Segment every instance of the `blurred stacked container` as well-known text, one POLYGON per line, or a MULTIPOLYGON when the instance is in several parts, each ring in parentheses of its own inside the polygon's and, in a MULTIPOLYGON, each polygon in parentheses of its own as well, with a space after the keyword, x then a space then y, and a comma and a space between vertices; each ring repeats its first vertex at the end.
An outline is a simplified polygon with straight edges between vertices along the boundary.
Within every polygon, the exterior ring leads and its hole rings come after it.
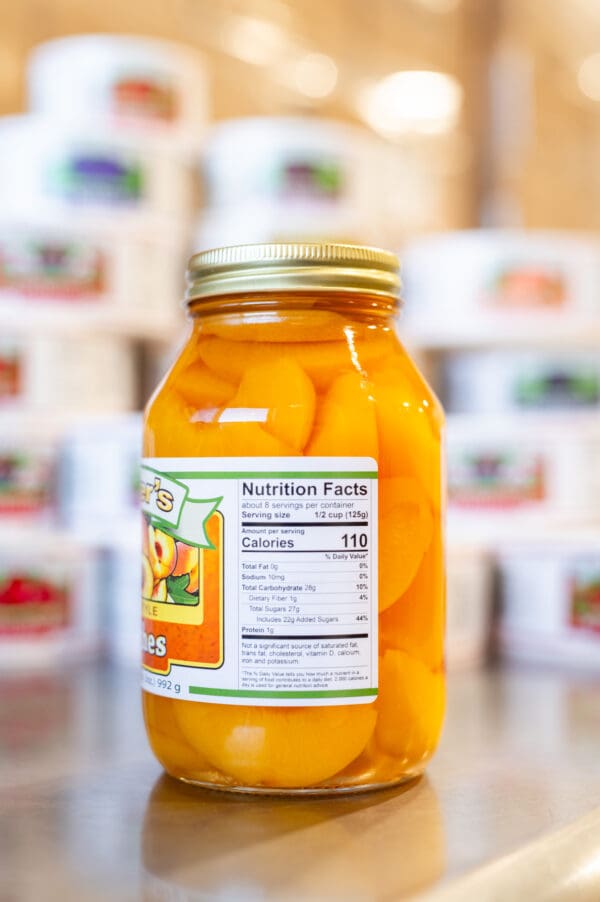
MULTIPOLYGON (((600 628, 591 585, 600 573, 600 370, 597 347, 600 340, 600 241, 566 233, 483 231, 432 236, 409 248, 404 257, 407 304, 406 327, 412 342, 431 357, 439 392, 447 410, 448 516, 450 546, 469 543, 474 556, 486 555, 496 565, 501 601, 497 634, 503 653, 528 660, 569 661, 582 665, 600 658, 600 628)), ((482 594, 477 603, 489 611, 492 600, 482 594)), ((449 593, 450 621, 453 607, 463 602, 449 593)))
POLYGON ((33 50, 28 71, 31 114, 0 119, 0 436, 0 535, 0 598, 0 660, 10 664, 61 662, 67 648, 71 655, 90 655, 108 641, 109 650, 136 656, 139 625, 122 613, 137 610, 129 587, 111 575, 122 570, 122 555, 137 578, 137 557, 133 550, 139 527, 135 511, 135 466, 140 444, 140 419, 135 413, 143 402, 135 373, 144 342, 170 342, 182 323, 177 315, 182 289, 181 278, 198 196, 194 170, 206 121, 206 77, 195 51, 158 40, 91 34, 52 41, 33 50), (109 581, 124 586, 118 597, 105 590, 109 581), (18 541, 9 541, 19 518, 18 541))
POLYGON ((379 175, 382 146, 369 132, 349 124, 323 118, 295 117, 250 117, 221 122, 208 133, 204 162, 204 177, 208 203, 198 224, 195 245, 198 250, 228 244, 265 242, 326 240, 371 243, 381 243, 381 218, 377 205, 380 194, 379 175))
POLYGON ((506 544, 499 552, 499 567, 502 584, 502 612, 498 632, 500 646, 505 656, 512 659, 590 669, 600 672, 600 529, 596 528, 570 530, 561 534, 556 533, 542 537, 530 536, 526 542, 506 544))

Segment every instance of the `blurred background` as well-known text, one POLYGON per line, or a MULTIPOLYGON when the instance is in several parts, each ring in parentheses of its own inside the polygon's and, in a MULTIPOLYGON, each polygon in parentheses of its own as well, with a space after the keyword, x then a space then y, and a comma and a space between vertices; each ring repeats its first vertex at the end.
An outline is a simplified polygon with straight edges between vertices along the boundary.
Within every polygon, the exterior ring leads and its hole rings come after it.
POLYGON ((600 667, 600 238, 600 6, 593 0, 328 0, 219 0, 149 0, 95 5, 69 0, 22 0, 3 9, 0 66, 0 667, 10 673, 63 665, 65 658, 136 663, 140 633, 136 493, 141 408, 171 361, 185 324, 181 301, 186 258, 195 250, 223 244, 293 239, 334 239, 381 245, 401 254, 405 305, 398 329, 448 411, 448 661, 450 669, 480 668, 490 657, 581 668, 600 667))

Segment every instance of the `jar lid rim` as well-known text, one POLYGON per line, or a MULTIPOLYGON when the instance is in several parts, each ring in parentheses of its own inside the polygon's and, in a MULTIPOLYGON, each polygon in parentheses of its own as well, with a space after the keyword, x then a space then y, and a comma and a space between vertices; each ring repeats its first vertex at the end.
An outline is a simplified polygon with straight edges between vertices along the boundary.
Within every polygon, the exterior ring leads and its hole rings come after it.
POLYGON ((202 251, 192 256, 188 264, 186 298, 188 302, 215 296, 257 292, 288 291, 364 292, 397 300, 400 292, 399 261, 397 256, 389 251, 367 246, 327 242, 288 242, 229 246, 202 251))

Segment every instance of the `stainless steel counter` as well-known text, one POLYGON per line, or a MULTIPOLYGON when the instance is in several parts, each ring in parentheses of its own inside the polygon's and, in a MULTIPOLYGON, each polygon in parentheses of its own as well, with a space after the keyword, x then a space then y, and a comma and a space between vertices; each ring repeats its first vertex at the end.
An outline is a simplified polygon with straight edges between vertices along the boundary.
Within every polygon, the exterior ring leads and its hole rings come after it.
POLYGON ((600 678, 522 670, 459 676, 450 681, 450 705, 441 748, 426 777, 405 789, 332 799, 294 800, 237 797, 195 790, 164 777, 146 747, 139 710, 137 673, 82 669, 55 676, 0 678, 0 902, 49 902, 69 900, 236 900, 390 900, 418 895, 437 902, 536 899, 600 900, 600 678))

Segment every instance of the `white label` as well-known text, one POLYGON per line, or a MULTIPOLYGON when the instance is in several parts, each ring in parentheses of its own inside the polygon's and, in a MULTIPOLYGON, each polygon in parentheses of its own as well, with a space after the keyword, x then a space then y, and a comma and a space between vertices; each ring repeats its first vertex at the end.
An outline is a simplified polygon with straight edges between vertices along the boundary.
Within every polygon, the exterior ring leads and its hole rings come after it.
POLYGON ((291 706, 371 703, 377 695, 378 604, 377 577, 377 462, 370 458, 291 458, 147 459, 142 469, 142 507, 149 535, 145 555, 143 686, 146 690, 164 696, 219 703, 291 706))

